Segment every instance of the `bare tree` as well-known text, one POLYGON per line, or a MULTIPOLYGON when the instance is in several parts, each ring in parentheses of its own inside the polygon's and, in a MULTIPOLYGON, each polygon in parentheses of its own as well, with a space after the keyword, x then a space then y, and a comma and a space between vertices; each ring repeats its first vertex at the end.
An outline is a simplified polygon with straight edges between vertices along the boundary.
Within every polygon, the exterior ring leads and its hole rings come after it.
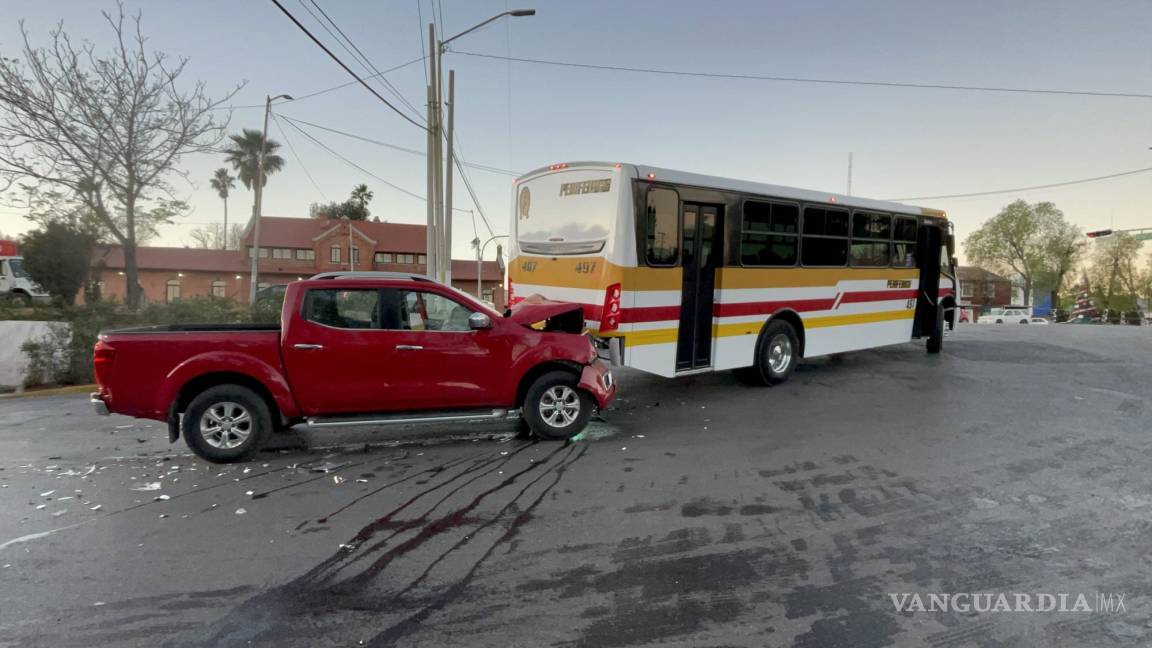
POLYGON ((210 249, 225 249, 234 250, 239 249, 245 227, 234 222, 230 227, 219 223, 211 223, 204 227, 194 229, 188 234, 197 248, 210 249))
POLYGON ((87 207, 108 236, 123 247, 127 282, 127 302, 135 307, 140 299, 135 251, 144 233, 171 219, 181 207, 168 180, 173 175, 187 178, 176 166, 183 155, 215 150, 223 135, 228 116, 219 121, 214 115, 235 93, 235 89, 217 101, 208 98, 203 82, 196 82, 189 91, 178 88, 187 59, 172 61, 162 53, 147 50, 139 13, 128 21, 121 4, 116 14, 102 13, 115 34, 115 45, 108 53, 98 53, 90 42, 74 43, 59 24, 51 33, 47 47, 34 48, 22 23, 23 60, 0 57, 0 176, 10 185, 17 180, 32 181, 34 190, 64 191, 87 207))

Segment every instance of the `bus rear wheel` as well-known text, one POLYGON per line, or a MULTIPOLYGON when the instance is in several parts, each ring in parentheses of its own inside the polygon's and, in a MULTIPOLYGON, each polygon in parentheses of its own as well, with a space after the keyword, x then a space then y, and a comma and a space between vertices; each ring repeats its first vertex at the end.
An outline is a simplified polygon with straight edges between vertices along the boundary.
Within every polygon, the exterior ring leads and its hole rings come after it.
POLYGON ((766 324, 760 336, 757 346, 755 362, 750 375, 760 385, 774 385, 786 381, 791 375, 799 361, 800 349, 798 337, 794 329, 789 323, 782 320, 773 320, 766 324))

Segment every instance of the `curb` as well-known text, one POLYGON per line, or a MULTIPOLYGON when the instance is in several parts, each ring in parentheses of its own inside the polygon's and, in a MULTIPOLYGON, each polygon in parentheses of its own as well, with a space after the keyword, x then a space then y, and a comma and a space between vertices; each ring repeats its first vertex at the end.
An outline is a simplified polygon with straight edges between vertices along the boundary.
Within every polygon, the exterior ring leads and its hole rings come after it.
POLYGON ((93 384, 86 385, 76 385, 63 387, 42 389, 34 389, 18 392, 0 395, 0 400, 36 397, 44 397, 61 395, 80 394, 85 394, 98 390, 97 386, 93 384))

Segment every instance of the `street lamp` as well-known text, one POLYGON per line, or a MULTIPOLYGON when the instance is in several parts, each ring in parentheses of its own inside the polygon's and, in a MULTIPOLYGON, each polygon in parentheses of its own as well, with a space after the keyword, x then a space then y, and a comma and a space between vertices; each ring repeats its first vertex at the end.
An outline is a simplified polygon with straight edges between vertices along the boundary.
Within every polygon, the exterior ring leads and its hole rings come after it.
MULTIPOLYGON (((478 299, 482 299, 482 266, 484 251, 487 245, 496 239, 505 238, 509 238, 509 235, 495 235, 490 238, 480 246, 478 238, 473 241, 477 248, 477 286, 476 295, 478 299)), ((502 253, 501 252, 498 245, 497 252, 498 263, 502 253)))
POLYGON ((264 181, 264 170, 265 154, 267 147, 268 124, 272 103, 280 98, 290 102, 294 98, 287 94, 281 94, 274 97, 266 96, 266 108, 263 125, 261 146, 257 157, 257 174, 255 180, 255 195, 254 200, 252 256, 251 265, 250 304, 255 304, 258 281, 258 273, 260 228, 262 205, 262 193, 264 181))
POLYGON ((535 9, 518 9, 500 13, 444 40, 436 40, 435 24, 429 24, 429 44, 435 44, 431 47, 429 100, 428 111, 428 180, 429 190, 427 216, 428 273, 448 284, 451 280, 452 203, 453 157, 454 70, 449 72, 449 111, 447 132, 442 136, 441 128, 443 99, 442 94, 442 54, 446 51, 449 43, 504 17, 524 17, 536 15, 535 9), (447 160, 442 153, 445 138, 447 142, 447 160))

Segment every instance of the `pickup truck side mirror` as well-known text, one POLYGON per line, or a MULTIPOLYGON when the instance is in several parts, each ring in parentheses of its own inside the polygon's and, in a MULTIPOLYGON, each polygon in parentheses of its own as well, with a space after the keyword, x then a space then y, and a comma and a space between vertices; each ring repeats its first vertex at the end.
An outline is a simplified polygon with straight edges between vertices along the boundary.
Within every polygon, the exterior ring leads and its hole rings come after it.
POLYGON ((482 330, 492 328, 492 323, 490 318, 487 314, 480 312, 474 312, 469 316, 468 321, 469 328, 472 330, 482 330))

